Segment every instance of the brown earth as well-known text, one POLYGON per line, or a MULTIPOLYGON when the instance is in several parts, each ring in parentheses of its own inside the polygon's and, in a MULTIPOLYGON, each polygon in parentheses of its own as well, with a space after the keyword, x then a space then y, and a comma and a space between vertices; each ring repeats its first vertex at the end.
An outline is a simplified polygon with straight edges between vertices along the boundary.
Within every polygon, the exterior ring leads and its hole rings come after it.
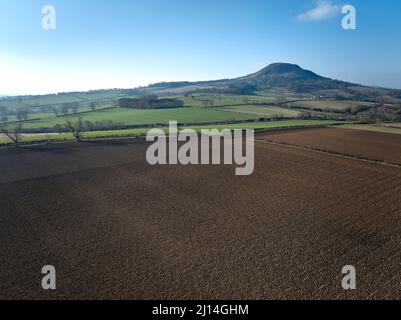
POLYGON ((0 151, 0 298, 66 299, 189 299, 306 299, 401 298, 401 169, 280 146, 256 142, 256 161, 254 174, 247 177, 235 177, 234 166, 149 166, 145 159, 146 144, 140 141, 126 142, 115 141, 57 145, 0 151), (344 291, 341 286, 341 268, 349 263, 357 268, 357 291, 344 291), (41 268, 49 263, 57 269, 57 290, 49 292, 41 289, 41 268))
POLYGON ((310 147, 328 151, 332 151, 369 159, 385 161, 398 164, 401 164, 401 135, 381 132, 376 132, 361 130, 334 128, 318 128, 316 129, 287 130, 280 132, 275 132, 263 134, 258 137, 260 139, 265 139, 278 142, 310 147))

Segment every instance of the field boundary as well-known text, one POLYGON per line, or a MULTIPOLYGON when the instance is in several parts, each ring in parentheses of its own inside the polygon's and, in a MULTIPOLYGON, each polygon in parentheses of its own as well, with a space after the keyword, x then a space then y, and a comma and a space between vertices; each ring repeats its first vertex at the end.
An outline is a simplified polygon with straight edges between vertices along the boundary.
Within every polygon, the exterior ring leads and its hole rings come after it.
MULTIPOLYGON (((322 125, 286 126, 280 127, 262 128, 254 129, 256 134, 267 132, 273 132, 282 131, 295 130, 304 129, 302 130, 324 128, 330 126, 339 126, 343 124, 334 124, 328 125, 324 124, 322 125)), ((75 138, 71 137, 70 138, 54 139, 50 138, 48 139, 32 140, 28 142, 21 142, 18 147, 30 147, 34 146, 54 144, 65 143, 75 143, 75 138)), ((85 142, 95 141, 110 140, 114 140, 132 138, 139 138, 137 139, 145 138, 147 134, 139 133, 133 133, 131 134, 126 134, 105 136, 101 136, 90 138, 83 138, 82 141, 85 142)), ((15 148, 14 144, 12 142, 6 143, 0 143, 0 149, 15 148)), ((191 125, 185 125, 179 125, 180 129, 191 128, 191 125)), ((159 127, 148 127, 144 128, 133 128, 136 129, 146 129, 161 128, 159 127)))

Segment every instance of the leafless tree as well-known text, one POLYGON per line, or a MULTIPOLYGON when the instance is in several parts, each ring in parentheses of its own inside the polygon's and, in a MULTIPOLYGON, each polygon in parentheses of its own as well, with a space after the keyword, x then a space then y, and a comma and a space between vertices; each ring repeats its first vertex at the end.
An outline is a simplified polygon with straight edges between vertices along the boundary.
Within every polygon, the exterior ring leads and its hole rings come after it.
POLYGON ((0 127, 0 132, 4 134, 7 137, 14 143, 15 147, 18 147, 21 141, 22 136, 21 134, 22 128, 22 124, 20 123, 17 124, 12 126, 10 126, 6 124, 1 124, 0 127))
POLYGON ((69 109, 67 104, 63 104, 65 105, 62 105, 61 109, 61 113, 65 116, 67 116, 69 113, 69 109))
POLYGON ((29 112, 27 109, 22 109, 17 112, 17 117, 18 121, 26 121, 28 120, 29 112))
POLYGON ((79 118, 75 120, 67 119, 65 123, 65 127, 72 133, 75 139, 79 142, 81 141, 82 133, 84 127, 84 123, 82 118, 79 118))

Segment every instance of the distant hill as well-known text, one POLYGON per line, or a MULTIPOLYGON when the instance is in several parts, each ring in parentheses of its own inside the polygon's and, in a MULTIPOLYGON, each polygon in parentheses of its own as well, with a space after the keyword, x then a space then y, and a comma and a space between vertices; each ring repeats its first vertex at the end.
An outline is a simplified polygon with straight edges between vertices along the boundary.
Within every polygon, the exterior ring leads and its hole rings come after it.
POLYGON ((277 89, 282 92, 283 95, 290 94, 301 97, 306 96, 306 97, 315 96, 323 98, 338 99, 348 99, 370 101, 375 102, 382 100, 389 102, 401 102, 401 90, 370 87, 338 80, 327 78, 319 75, 311 71, 306 70, 295 64, 283 63, 273 63, 257 72, 239 78, 197 82, 183 82, 161 83, 154 84, 140 90, 138 88, 139 93, 170 94, 199 93, 208 92, 242 94, 257 94, 263 91, 277 89))
POLYGON ((120 98, 142 95, 151 95, 166 96, 199 93, 224 93, 240 95, 259 95, 278 96, 296 98, 314 98, 344 100, 356 100, 379 103, 401 103, 401 90, 369 87, 324 77, 309 70, 306 70, 295 64, 283 63, 274 63, 254 73, 239 78, 194 82, 183 81, 179 82, 161 82, 144 87, 129 89, 104 89, 85 92, 68 92, 50 95, 34 96, 8 97, 8 103, 0 102, 6 107, 17 107, 56 106, 63 103, 75 103, 86 104, 93 102, 105 104, 110 103, 120 98))
POLYGON ((345 87, 353 85, 352 84, 323 77, 311 71, 303 69, 299 65, 284 63, 274 63, 257 72, 244 77, 233 79, 228 82, 229 85, 240 86, 246 85, 254 87, 257 90, 261 90, 273 88, 286 88, 291 91, 300 92, 310 92, 316 90, 339 89, 344 89, 345 87))

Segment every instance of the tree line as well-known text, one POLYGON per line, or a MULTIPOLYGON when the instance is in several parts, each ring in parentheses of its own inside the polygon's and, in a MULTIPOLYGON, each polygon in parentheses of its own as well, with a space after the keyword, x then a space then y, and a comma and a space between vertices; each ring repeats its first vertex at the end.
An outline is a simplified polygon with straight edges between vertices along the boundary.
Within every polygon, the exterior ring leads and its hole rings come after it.
POLYGON ((184 106, 184 102, 179 99, 167 98, 159 99, 155 96, 143 96, 145 97, 133 98, 123 98, 118 100, 118 106, 122 108, 145 109, 163 109, 180 108, 184 106))

